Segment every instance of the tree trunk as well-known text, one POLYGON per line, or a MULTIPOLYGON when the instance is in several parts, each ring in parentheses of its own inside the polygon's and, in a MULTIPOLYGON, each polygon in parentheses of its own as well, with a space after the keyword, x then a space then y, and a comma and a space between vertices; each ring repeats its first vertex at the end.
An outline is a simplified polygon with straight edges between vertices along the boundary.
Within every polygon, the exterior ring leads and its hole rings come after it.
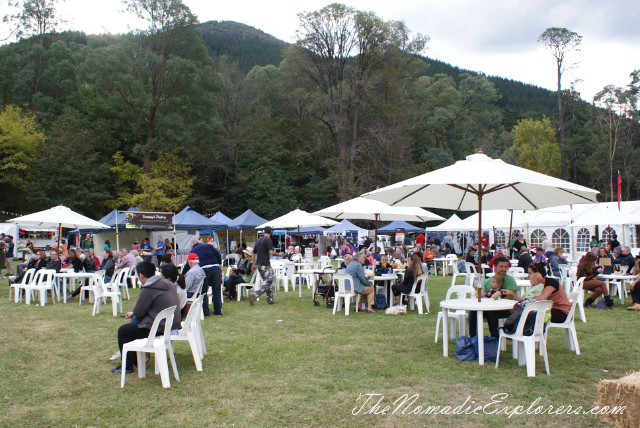
POLYGON ((564 145, 564 129, 563 112, 562 93, 561 91, 562 61, 558 61, 557 67, 557 92, 558 108, 559 130, 559 143, 561 158, 561 167, 562 179, 567 181, 567 164, 566 153, 564 145))

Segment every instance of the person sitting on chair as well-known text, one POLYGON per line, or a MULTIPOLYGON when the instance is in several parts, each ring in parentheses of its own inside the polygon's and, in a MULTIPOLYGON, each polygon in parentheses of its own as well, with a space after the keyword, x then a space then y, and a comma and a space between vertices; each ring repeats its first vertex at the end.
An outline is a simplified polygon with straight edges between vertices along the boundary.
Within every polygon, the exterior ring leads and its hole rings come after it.
POLYGON ((256 269, 253 262, 253 250, 251 246, 246 249, 239 248, 236 252, 240 258, 240 260, 236 267, 232 267, 232 273, 224 281, 224 288, 231 300, 237 300, 237 285, 243 283, 248 283, 251 281, 252 273, 256 269))
MULTIPOLYGON (((375 312, 374 309, 375 288, 370 285, 364 274, 363 266, 365 262, 365 254, 362 252, 358 252, 355 259, 350 255, 345 255, 344 261, 347 266, 345 272, 352 277, 353 289, 355 293, 364 296, 366 296, 368 305, 367 312, 371 313, 375 312)), ((351 287, 348 282, 345 287, 347 290, 351 290, 351 287)))
MULTIPOLYGON (((163 310, 172 306, 176 306, 172 325, 167 327, 162 323, 158 326, 157 335, 162 335, 165 328, 181 329, 180 301, 175 286, 171 281, 156 275, 155 265, 150 262, 143 262, 136 265, 136 270, 140 283, 142 284, 140 294, 132 312, 128 312, 124 318, 128 320, 135 316, 136 320, 120 326, 117 334, 119 351, 122 355, 123 345, 135 340, 148 337, 152 325, 157 315, 163 310)), ((136 353, 128 353, 124 366, 126 373, 132 373, 136 360, 136 353)), ((121 373, 121 365, 110 369, 112 373, 121 373)))
MULTIPOLYGON (((539 301, 548 300, 552 300, 551 317, 550 321, 554 323, 562 323, 566 320, 571 308, 571 304, 564 289, 557 279, 547 277, 547 269, 545 263, 534 263, 529 266, 528 271, 530 283, 533 288, 539 284, 543 284, 542 292, 538 295, 532 298, 539 301)), ((513 290, 507 290, 506 293, 512 300, 520 301, 524 299, 517 296, 513 290)))
MULTIPOLYGON (((509 259, 504 256, 495 257, 494 264, 494 268, 495 276, 503 276, 503 280, 502 293, 505 298, 512 298, 510 293, 506 290, 510 290, 517 292, 518 288, 515 279, 511 276, 506 274, 509 268, 509 259)), ((487 321, 491 336, 498 338, 499 334, 498 328, 499 324, 499 319, 504 318, 508 318, 511 314, 511 310, 505 310, 501 311, 484 311, 484 317, 487 321)), ((477 316, 475 311, 469 311, 469 331, 471 337, 477 335, 477 316)), ((491 279, 486 279, 483 284, 483 293, 488 292, 491 288, 491 279)))
MULTIPOLYGON (((420 275, 424 274, 424 270, 421 259, 418 255, 414 253, 407 259, 407 267, 404 274, 403 282, 400 284, 394 284, 392 287, 392 291, 397 304, 400 304, 400 294, 407 294, 411 293, 415 281, 420 275)), ((421 285, 419 283, 415 291, 417 293, 420 291, 421 285)))
POLYGON ((197 253, 189 253, 186 260, 189 266, 189 269, 184 276, 185 280, 185 287, 188 299, 195 295, 198 291, 198 286, 205 277, 206 275, 203 269, 199 265, 199 259, 197 253))

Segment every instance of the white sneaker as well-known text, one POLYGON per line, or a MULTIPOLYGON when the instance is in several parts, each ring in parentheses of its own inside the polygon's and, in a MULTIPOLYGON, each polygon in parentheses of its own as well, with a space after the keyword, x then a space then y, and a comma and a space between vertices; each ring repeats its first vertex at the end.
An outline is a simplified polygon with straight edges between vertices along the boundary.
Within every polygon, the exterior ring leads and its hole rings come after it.
POLYGON ((111 361, 120 360, 121 360, 121 354, 119 350, 111 356, 109 360, 111 361))

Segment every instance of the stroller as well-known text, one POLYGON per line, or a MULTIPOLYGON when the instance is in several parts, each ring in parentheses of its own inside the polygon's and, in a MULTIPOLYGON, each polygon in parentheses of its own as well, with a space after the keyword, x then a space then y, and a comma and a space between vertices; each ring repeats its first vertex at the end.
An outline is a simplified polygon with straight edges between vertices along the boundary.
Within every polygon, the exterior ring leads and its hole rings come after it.
MULTIPOLYGON (((324 298, 327 308, 333 308, 336 289, 336 287, 333 283, 333 273, 322 273, 319 277, 317 285, 315 288, 313 299, 314 306, 319 306, 320 302, 316 300, 316 296, 321 296, 324 298), (329 283, 323 283, 322 280, 325 275, 329 275, 329 283)), ((322 270, 328 270, 332 271, 332 267, 328 267, 322 270)))

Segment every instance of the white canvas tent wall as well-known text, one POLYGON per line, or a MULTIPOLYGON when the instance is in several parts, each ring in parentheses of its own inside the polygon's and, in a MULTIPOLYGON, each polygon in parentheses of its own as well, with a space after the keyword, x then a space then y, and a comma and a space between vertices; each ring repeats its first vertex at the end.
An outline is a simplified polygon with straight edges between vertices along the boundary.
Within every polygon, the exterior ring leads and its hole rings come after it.
MULTIPOLYGON (((528 244, 532 244, 532 235, 542 232, 548 237, 557 237, 564 236, 565 231, 569 236, 568 249, 572 257, 582 256, 584 247, 578 248, 578 238, 584 240, 588 230, 588 236, 595 235, 597 225, 599 230, 598 238, 602 238, 602 231, 609 226, 617 235, 620 242, 631 247, 636 247, 640 246, 636 238, 635 227, 625 225, 608 223, 607 211, 617 210, 617 201, 607 203, 567 205, 546 208, 535 211, 514 210, 512 229, 524 234, 528 244), (582 215, 599 213, 602 220, 596 224, 584 227, 570 227, 569 225, 575 221, 579 220, 582 215)), ((490 241, 493 242, 493 227, 505 235, 506 240, 509 228, 510 210, 482 210, 483 230, 489 233, 490 241)), ((457 230, 464 231, 473 231, 477 229, 477 213, 461 221, 456 226, 457 230)), ((640 223, 640 201, 626 201, 621 203, 621 211, 630 214, 638 215, 640 223)))

